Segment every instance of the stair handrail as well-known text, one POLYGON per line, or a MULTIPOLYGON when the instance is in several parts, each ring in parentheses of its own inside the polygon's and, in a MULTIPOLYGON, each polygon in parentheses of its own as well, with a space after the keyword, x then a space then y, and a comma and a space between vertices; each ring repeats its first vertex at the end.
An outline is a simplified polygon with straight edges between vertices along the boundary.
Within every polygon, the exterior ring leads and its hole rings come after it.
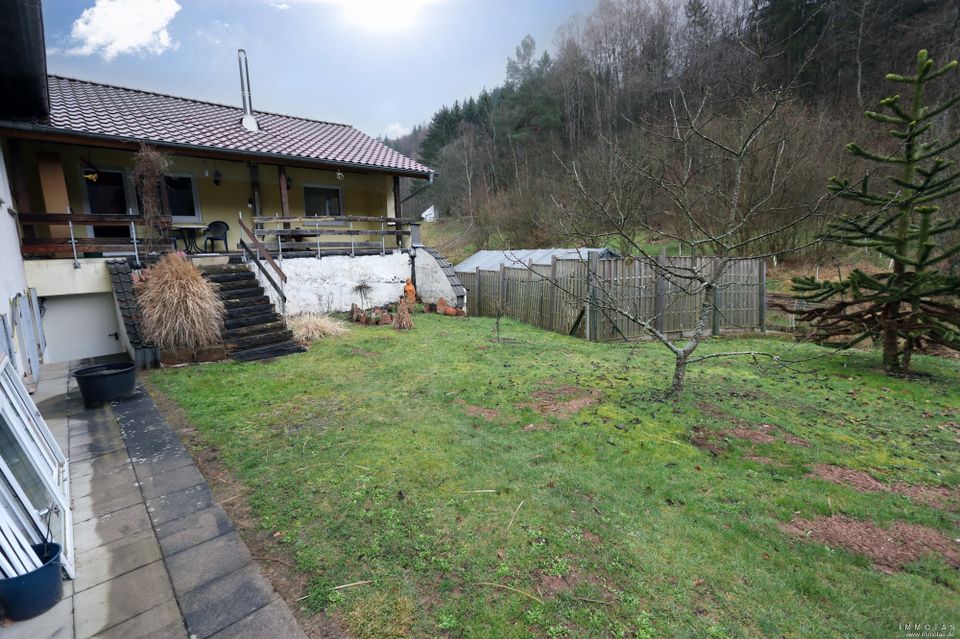
MULTIPOLYGON (((244 223, 243 219, 242 212, 238 212, 238 221, 241 229, 248 237, 260 256, 264 258, 277 274, 282 283, 286 283, 287 279, 286 275, 280 267, 274 260, 265 246, 255 236, 252 230, 244 223)), ((241 243, 244 241, 241 238, 241 243)))

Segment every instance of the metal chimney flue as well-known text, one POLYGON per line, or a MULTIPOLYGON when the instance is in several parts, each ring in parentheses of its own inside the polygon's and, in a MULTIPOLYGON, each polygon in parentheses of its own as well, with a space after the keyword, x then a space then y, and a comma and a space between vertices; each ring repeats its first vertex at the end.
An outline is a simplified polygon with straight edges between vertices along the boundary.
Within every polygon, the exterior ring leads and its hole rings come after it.
POLYGON ((260 130, 259 125, 253 113, 248 64, 245 49, 238 49, 238 62, 240 74, 243 114, 241 120, 241 124, 247 131, 256 132, 260 130))

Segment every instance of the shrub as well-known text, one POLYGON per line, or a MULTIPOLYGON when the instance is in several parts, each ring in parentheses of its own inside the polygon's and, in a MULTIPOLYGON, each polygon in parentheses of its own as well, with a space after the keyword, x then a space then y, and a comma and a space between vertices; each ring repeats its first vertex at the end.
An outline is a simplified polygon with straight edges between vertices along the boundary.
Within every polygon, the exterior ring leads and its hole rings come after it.
POLYGON ((142 328, 145 339, 166 350, 194 349, 219 343, 226 312, 215 285, 206 280, 193 265, 179 253, 169 253, 146 272, 138 288, 138 299, 141 309, 142 328))
POLYGON ((321 339, 341 336, 349 331, 344 322, 323 314, 311 313, 305 313, 288 319, 288 324, 296 341, 301 344, 308 345, 321 339))

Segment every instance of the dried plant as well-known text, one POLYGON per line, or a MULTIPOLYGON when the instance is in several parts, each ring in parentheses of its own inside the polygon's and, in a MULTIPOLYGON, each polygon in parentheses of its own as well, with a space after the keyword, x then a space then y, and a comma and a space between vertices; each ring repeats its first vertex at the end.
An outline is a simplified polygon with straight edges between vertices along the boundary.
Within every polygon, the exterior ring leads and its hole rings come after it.
POLYGON ((288 325, 292 332, 295 340, 302 345, 308 345, 322 339, 342 336, 350 331, 344 323, 325 314, 305 313, 288 319, 288 325))
POLYGON ((397 309, 392 322, 393 328, 397 330, 408 330, 414 327, 411 315, 412 307, 409 296, 405 296, 400 298, 397 305, 397 309))
POLYGON ((193 349, 220 343, 224 317, 226 312, 215 285, 203 278, 202 274, 181 253, 171 253, 166 255, 155 265, 146 271, 143 279, 138 288, 138 293, 144 337, 162 349, 172 350, 193 349))
POLYGON ((163 245, 170 229, 169 220, 164 211, 162 196, 165 183, 165 176, 170 167, 171 163, 168 155, 152 146, 141 143, 140 149, 134 156, 133 180, 140 199, 145 228, 147 229, 146 246, 148 252, 156 249, 156 245, 163 245))

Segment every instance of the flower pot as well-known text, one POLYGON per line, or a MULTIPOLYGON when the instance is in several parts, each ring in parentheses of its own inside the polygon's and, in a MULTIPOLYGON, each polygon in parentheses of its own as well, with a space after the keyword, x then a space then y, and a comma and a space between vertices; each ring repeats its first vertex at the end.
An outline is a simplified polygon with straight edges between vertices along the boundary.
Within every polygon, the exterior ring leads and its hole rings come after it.
POLYGON ((39 568, 23 575, 0 580, 0 607, 5 618, 15 621, 30 619, 50 609, 60 601, 63 590, 61 572, 61 545, 54 543, 43 543, 32 546, 43 565, 39 568))
POLYGON ((135 365, 131 363, 115 363, 87 367, 76 370, 73 374, 77 381, 84 402, 88 407, 131 395, 135 388, 135 365))

